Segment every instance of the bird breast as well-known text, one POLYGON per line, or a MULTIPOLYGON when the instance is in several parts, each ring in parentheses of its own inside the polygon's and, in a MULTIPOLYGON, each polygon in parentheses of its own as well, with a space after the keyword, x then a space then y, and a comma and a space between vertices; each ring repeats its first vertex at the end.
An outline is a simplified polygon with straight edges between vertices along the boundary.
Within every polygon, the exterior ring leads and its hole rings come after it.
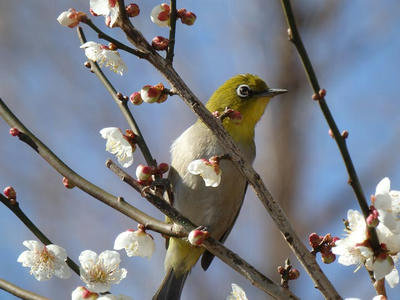
MULTIPOLYGON (((231 161, 225 159, 220 161, 220 167, 222 171, 221 184, 217 187, 206 187, 201 176, 191 174, 187 171, 187 167, 190 162, 194 160, 203 158, 208 159, 212 156, 223 156, 226 152, 215 136, 204 124, 197 122, 186 130, 173 144, 171 148, 172 161, 169 176, 170 181, 173 187, 174 195, 174 201, 173 205, 186 217, 199 226, 201 225, 206 226, 213 237, 219 239, 232 225, 243 200, 245 191, 246 183, 245 179, 231 161)), ((238 144, 247 160, 252 163, 255 156, 255 151, 254 142, 249 145, 238 144)))

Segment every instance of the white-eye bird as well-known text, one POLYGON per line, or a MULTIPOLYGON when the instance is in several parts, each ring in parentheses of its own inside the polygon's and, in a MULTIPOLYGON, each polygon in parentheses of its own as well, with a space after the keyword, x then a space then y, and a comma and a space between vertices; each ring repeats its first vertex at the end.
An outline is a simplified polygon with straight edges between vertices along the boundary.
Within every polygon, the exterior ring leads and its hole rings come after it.
MULTIPOLYGON (((176 139, 171 148, 172 161, 169 177, 174 192, 173 206, 181 213, 195 224, 205 226, 212 237, 223 242, 229 234, 241 208, 248 182, 230 160, 224 159, 219 162, 222 173, 221 183, 216 187, 206 187, 201 176, 197 176, 188 172, 188 163, 198 159, 208 159, 213 156, 222 156, 227 153, 216 137, 200 119, 186 130, 176 139)), ((240 112, 242 118, 240 122, 227 118, 223 119, 223 126, 227 130, 239 147, 246 160, 251 163, 255 160, 255 153, 254 132, 255 126, 263 114, 270 98, 278 94, 288 92, 283 89, 270 89, 264 81, 257 76, 250 74, 242 74, 235 76, 228 80, 213 93, 206 106, 209 111, 223 113, 226 107, 240 112)), ((191 245, 186 239, 170 238, 165 260, 165 267, 166 275, 153 300, 176 300, 180 298, 184 283, 191 269, 203 253, 201 265, 206 271, 214 256, 203 248, 191 245)))

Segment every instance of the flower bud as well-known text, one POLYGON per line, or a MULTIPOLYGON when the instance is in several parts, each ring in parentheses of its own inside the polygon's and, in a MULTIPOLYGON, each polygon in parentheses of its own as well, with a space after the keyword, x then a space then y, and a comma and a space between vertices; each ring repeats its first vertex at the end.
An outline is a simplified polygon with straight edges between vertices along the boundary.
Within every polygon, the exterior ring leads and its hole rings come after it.
POLYGON ((367 226, 371 228, 375 227, 379 224, 379 220, 378 218, 379 214, 377 210, 374 206, 371 205, 370 208, 370 212, 367 218, 366 219, 367 226))
POLYGON ((166 163, 160 163, 157 168, 158 173, 162 174, 166 173, 169 169, 169 165, 166 163))
POLYGON ((311 233, 309 236, 309 244, 314 248, 318 247, 322 240, 322 239, 319 235, 315 233, 311 233))
POLYGON ((228 114, 230 115, 228 115, 231 120, 236 124, 240 124, 243 118, 242 114, 238 111, 234 110, 233 111, 228 114))
POLYGON ((139 6, 137 4, 133 3, 126 5, 126 12, 128 16, 132 18, 133 17, 135 17, 139 15, 140 11, 139 6))
POLYGON ((4 194, 7 198, 7 199, 11 200, 15 200, 16 198, 16 192, 14 188, 10 186, 9 186, 5 188, 4 188, 3 192, 4 194))
POLYGON ((189 241, 192 245, 199 246, 203 243, 204 240, 208 238, 209 234, 209 232, 204 230, 198 229, 194 229, 189 233, 188 238, 189 241))
POLYGON ((163 27, 167 27, 169 24, 170 12, 170 8, 168 4, 164 3, 163 3, 159 5, 155 6, 151 12, 151 18, 152 22, 159 26, 163 27))
POLYGON ((182 23, 191 26, 189 25, 193 25, 197 17, 196 16, 193 12, 188 12, 186 9, 182 8, 184 9, 179 9, 177 13, 178 18, 180 18, 182 23))
POLYGON ((299 270, 295 268, 294 268, 290 270, 289 273, 289 280, 294 280, 298 278, 299 278, 300 274, 299 270))
POLYGON ((62 182, 65 188, 70 189, 74 188, 75 186, 68 178, 64 177, 63 176, 62 182))
POLYGON ((152 47, 155 49, 160 51, 165 50, 167 49, 169 44, 169 40, 166 38, 161 36, 157 36, 152 39, 152 47))
POLYGON ((18 129, 18 128, 13 127, 15 128, 10 128, 10 132, 9 130, 10 135, 11 135, 15 137, 15 136, 19 136, 20 132, 18 129))
POLYGON ((143 103, 143 101, 141 97, 141 93, 139 92, 135 92, 131 94, 129 98, 131 102, 135 105, 139 105, 143 103))
POLYGON ((89 290, 82 286, 78 286, 72 293, 72 300, 79 300, 83 299, 88 300, 94 300, 98 298, 100 296, 96 293, 90 292, 89 290))
POLYGON ((110 50, 114 51, 118 49, 118 48, 115 44, 110 42, 108 45, 108 50, 110 50))
POLYGON ((328 252, 324 252, 326 253, 321 252, 321 256, 322 260, 325 264, 329 264, 335 261, 336 257, 335 254, 334 254, 330 251, 328 252))
POLYGON ((147 103, 153 103, 157 101, 161 94, 160 90, 159 90, 153 86, 149 85, 145 85, 141 90, 140 93, 142 100, 147 103))
POLYGON ((57 20, 61 25, 66 26, 70 28, 76 27, 79 23, 81 21, 85 18, 87 18, 87 15, 83 12, 79 12, 74 9, 75 8, 71 8, 67 11, 62 12, 58 17, 57 20))
POLYGON ((148 166, 142 165, 144 164, 139 164, 136 170, 136 176, 140 182, 144 182, 149 180, 151 178, 152 174, 152 168, 148 166))

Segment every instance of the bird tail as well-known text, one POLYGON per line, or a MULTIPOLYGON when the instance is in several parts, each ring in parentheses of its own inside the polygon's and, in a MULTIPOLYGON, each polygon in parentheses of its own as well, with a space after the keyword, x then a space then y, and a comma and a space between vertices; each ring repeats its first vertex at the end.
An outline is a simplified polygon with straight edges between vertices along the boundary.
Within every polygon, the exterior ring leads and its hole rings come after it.
POLYGON ((167 272, 165 277, 160 287, 156 293, 151 300, 178 300, 180 299, 184 284, 188 274, 189 274, 189 271, 179 275, 175 274, 174 270, 171 267, 167 272))
POLYGON ((181 295, 184 284, 188 274, 199 258, 204 251, 204 248, 200 247, 195 247, 188 243, 188 242, 181 239, 174 238, 170 238, 167 252, 165 260, 165 265, 166 275, 160 287, 154 296, 152 300, 179 300, 181 295))

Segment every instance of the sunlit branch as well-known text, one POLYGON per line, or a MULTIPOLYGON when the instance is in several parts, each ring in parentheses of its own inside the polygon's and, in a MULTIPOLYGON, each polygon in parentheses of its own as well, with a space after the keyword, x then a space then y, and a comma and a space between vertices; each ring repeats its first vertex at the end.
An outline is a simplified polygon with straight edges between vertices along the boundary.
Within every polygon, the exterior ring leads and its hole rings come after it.
POLYGON ((50 299, 39 295, 32 292, 19 287, 3 279, 0 279, 0 289, 1 289, 21 299, 30 300, 50 300, 50 299))

